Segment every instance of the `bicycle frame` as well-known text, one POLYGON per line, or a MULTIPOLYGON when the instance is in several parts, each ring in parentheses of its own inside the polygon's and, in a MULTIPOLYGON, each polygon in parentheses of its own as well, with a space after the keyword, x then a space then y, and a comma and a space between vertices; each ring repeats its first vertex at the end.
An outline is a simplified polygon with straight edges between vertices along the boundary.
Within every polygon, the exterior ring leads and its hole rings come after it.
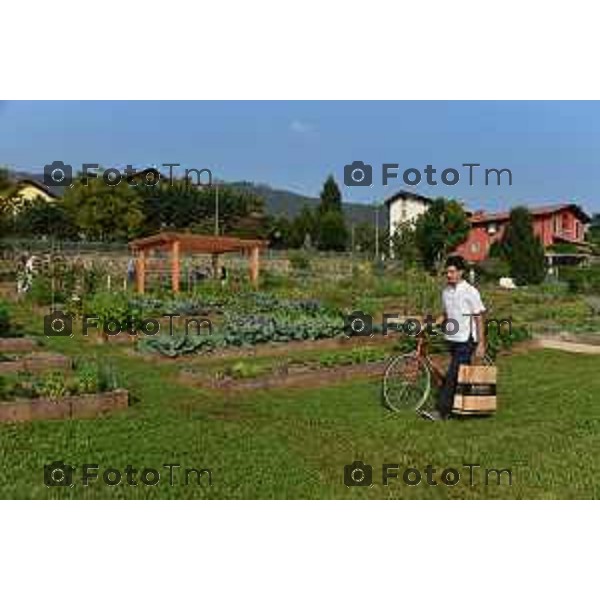
POLYGON ((428 349, 428 341, 421 332, 417 337, 417 341, 416 354, 418 358, 426 367, 430 372, 436 386, 441 387, 444 382, 445 376, 444 372, 437 367, 432 361, 428 349))

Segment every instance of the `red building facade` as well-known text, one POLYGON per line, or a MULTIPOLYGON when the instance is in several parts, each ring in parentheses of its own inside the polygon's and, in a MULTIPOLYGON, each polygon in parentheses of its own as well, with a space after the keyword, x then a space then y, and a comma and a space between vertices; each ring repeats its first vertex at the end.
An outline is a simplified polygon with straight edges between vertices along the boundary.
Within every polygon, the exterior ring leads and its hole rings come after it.
MULTIPOLYGON (((550 206, 536 207, 529 209, 533 219, 534 232, 541 240, 545 248, 557 243, 569 243, 576 244, 584 242, 585 224, 590 221, 590 217, 576 204, 558 204, 550 206)), ((481 261, 488 257, 491 245, 502 238, 509 220, 509 212, 493 213, 476 212, 470 216, 471 228, 467 240, 456 249, 456 253, 473 262, 481 261)))

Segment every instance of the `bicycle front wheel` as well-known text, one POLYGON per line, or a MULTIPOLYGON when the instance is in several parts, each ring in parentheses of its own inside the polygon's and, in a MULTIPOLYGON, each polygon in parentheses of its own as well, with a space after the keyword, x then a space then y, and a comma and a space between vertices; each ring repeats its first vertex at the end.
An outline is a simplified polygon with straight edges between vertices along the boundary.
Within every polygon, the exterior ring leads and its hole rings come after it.
POLYGON ((426 403, 431 391, 431 374, 426 364, 415 352, 394 357, 386 368, 383 381, 383 399, 386 406, 393 411, 418 410, 426 403))

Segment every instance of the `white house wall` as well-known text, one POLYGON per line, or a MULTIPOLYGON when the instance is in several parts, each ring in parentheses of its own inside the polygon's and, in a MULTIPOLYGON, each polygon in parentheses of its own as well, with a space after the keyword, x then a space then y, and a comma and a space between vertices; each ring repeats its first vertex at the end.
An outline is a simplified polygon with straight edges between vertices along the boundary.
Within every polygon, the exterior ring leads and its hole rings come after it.
POLYGON ((421 201, 409 198, 399 198, 390 203, 389 224, 389 229, 390 237, 392 237, 396 230, 399 224, 407 222, 414 222, 418 216, 424 213, 427 209, 428 205, 421 201))

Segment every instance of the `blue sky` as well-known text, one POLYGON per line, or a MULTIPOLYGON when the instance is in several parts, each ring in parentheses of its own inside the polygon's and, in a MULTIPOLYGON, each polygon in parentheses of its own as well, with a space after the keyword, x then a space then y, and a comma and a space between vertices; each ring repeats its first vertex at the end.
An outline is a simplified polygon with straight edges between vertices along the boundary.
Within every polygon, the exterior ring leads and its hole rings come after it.
POLYGON ((454 186, 427 187, 425 180, 413 190, 428 195, 442 195, 462 199, 472 208, 499 209, 520 203, 535 204, 568 201, 580 202, 589 212, 600 211, 600 102, 305 102, 161 102, 157 101, 77 102, 8 101, 0 103, 0 163, 17 169, 42 171, 43 165, 57 159, 75 165, 90 161, 119 168, 129 163, 139 167, 176 161, 187 167, 210 168, 215 177, 227 180, 249 180, 316 196, 326 176, 332 172, 340 184, 344 199, 367 203, 380 201, 406 186, 400 181, 381 186, 381 163, 399 163, 401 172, 409 168, 424 169, 428 163, 438 170, 436 177, 446 168, 458 168, 461 180, 454 186), (373 165, 374 186, 349 188, 343 185, 344 165, 358 159, 373 165), (514 185, 485 186, 482 170, 486 168, 511 168, 514 185), (467 169, 460 166, 467 161, 483 165, 474 186, 469 186, 467 169))

